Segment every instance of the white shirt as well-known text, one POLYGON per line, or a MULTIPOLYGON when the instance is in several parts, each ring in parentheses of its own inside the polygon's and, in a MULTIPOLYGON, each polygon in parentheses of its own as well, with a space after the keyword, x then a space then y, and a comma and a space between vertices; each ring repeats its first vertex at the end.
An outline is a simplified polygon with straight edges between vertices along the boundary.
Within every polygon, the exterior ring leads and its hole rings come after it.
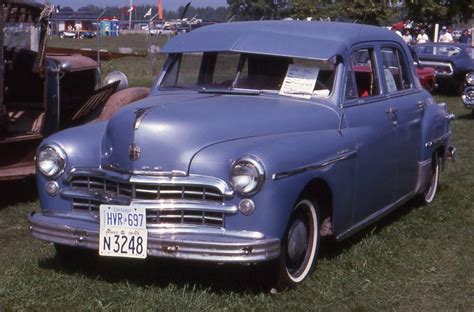
POLYGON ((413 39, 411 35, 407 34, 409 35, 402 35, 402 37, 405 42, 405 43, 409 44, 411 43, 413 39))
POLYGON ((449 32, 445 32, 445 33, 440 35, 439 40, 439 42, 453 42, 453 38, 451 34, 449 32))
POLYGON ((427 34, 426 33, 422 34, 420 34, 422 33, 418 34, 417 39, 416 38, 418 44, 419 43, 425 43, 429 41, 429 38, 427 34))

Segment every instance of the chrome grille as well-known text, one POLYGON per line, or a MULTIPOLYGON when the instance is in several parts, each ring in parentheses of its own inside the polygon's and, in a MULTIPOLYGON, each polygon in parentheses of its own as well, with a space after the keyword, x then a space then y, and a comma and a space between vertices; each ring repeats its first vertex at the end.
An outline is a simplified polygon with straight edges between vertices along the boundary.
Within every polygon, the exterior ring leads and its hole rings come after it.
POLYGON ((203 225, 223 227, 224 225, 224 214, 220 212, 198 211, 182 209, 178 210, 147 210, 147 225, 156 224, 188 224, 203 225))
MULTIPOLYGON (((134 183, 93 176, 76 175, 71 178, 70 183, 71 190, 76 191, 82 191, 97 192, 101 194, 105 194, 108 198, 122 199, 122 201, 129 202, 133 200, 138 200, 162 202, 174 201, 185 202, 194 202, 198 201, 213 204, 221 204, 225 203, 225 197, 218 188, 207 185, 181 185, 173 183, 148 184, 142 183, 134 183)), ((181 224, 200 225, 224 227, 224 212, 218 211, 210 211, 191 209, 182 208, 184 209, 159 209, 151 208, 147 209, 147 225, 172 224, 181 224)), ((99 205, 107 202, 96 198, 72 197, 72 207, 74 211, 81 212, 99 213, 99 205)))
POLYGON ((224 196, 218 189, 207 186, 197 186, 166 184, 159 185, 149 184, 135 184, 127 182, 121 182, 103 178, 86 176, 76 176, 71 179, 71 189, 98 191, 104 191, 110 196, 115 196, 126 197, 132 200, 155 200, 159 199, 182 200, 202 200, 216 202, 224 202, 224 196))

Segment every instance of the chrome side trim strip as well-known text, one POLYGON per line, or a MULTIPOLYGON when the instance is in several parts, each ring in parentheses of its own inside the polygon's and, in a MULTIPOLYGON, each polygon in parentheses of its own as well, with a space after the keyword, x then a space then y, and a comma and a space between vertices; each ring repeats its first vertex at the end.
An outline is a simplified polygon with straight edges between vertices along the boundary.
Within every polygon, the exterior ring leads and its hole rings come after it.
POLYGON ((449 131, 443 135, 439 137, 434 139, 434 140, 426 142, 425 144, 425 148, 429 148, 442 142, 446 140, 451 136, 452 132, 450 131, 449 131))
POLYGON ((374 213, 369 216, 351 227, 347 230, 336 236, 336 240, 340 241, 348 237, 361 230, 365 227, 377 221, 394 210, 414 196, 415 192, 413 191, 404 196, 397 201, 374 213))
POLYGON ((357 153, 357 149, 352 151, 346 152, 334 158, 328 159, 324 161, 316 163, 306 166, 293 169, 286 171, 276 173, 272 175, 272 180, 278 180, 289 177, 309 171, 316 170, 333 164, 337 162, 345 160, 356 157, 357 153))

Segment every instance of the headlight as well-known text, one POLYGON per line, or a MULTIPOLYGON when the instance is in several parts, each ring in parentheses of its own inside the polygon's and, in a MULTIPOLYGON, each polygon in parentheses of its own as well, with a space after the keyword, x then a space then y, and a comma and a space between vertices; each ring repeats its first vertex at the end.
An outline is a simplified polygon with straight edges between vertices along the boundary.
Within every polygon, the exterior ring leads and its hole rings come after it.
POLYGON ((474 83, 474 73, 468 73, 466 76, 466 80, 467 84, 473 85, 474 83))
POLYGON ((258 192, 263 184, 265 180, 265 172, 263 164, 256 158, 252 156, 244 156, 235 162, 232 167, 231 175, 230 180, 231 184, 235 191, 236 191, 243 195, 252 195, 258 192))
POLYGON ((49 177, 53 177, 57 175, 63 171, 66 165, 66 155, 64 151, 60 147, 56 145, 46 145, 42 146, 38 152, 36 161, 37 167, 43 175, 49 177))

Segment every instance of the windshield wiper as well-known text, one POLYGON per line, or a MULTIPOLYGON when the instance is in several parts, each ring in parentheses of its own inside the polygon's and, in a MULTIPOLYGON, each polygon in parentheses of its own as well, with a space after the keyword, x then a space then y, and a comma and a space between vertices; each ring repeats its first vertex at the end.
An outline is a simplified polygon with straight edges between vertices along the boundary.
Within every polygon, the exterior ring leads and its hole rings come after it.
POLYGON ((239 89, 211 89, 201 88, 198 93, 203 93, 222 94, 242 95, 260 95, 262 92, 259 90, 239 89))

